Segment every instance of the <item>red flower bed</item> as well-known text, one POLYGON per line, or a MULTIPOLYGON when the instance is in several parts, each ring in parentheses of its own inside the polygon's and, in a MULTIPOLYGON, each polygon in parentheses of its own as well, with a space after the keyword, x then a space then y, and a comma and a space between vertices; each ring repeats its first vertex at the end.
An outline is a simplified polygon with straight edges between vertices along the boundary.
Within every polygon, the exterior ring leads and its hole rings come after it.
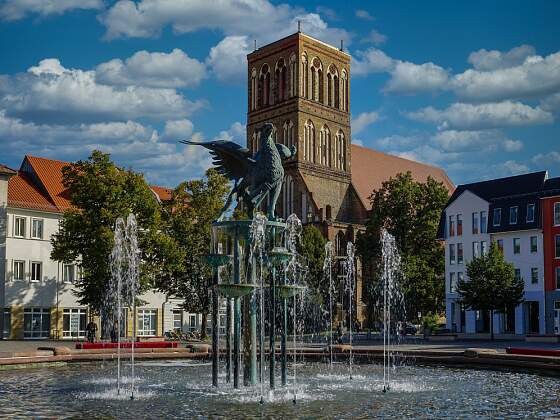
MULTIPOLYGON (((158 341, 156 342, 135 342, 134 345, 135 348, 177 348, 179 343, 175 342, 158 341)), ((118 343, 110 343, 106 342, 94 343, 84 342, 86 343, 76 343, 76 349, 114 349, 118 348, 118 343)), ((130 342, 121 342, 121 348, 132 348, 132 343, 130 342)))

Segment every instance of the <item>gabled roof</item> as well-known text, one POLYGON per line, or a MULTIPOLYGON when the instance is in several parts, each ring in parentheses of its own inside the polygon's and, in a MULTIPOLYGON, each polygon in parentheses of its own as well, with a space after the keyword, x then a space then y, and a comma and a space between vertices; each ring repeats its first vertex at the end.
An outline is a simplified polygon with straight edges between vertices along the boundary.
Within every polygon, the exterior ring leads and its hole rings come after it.
POLYGON ((401 173, 411 172, 413 179, 420 182, 425 182, 429 176, 437 181, 442 183, 450 192, 454 190, 454 185, 443 169, 433 166, 402 158, 384 153, 365 147, 352 144, 351 155, 351 173, 352 183, 362 203, 366 209, 370 210, 370 203, 369 198, 374 190, 380 189, 384 181, 401 173))
POLYGON ((0 164, 0 174, 12 176, 17 174, 17 171, 14 170, 2 164, 0 164))
MULTIPOLYGON (((8 185, 8 206, 12 207, 33 209, 57 212, 63 212, 71 207, 70 196, 68 190, 64 187, 62 177, 62 168, 71 164, 68 162, 27 155, 26 155, 17 174, 10 179, 8 185)), ((156 194, 161 201, 166 201, 171 199, 171 190, 167 188, 159 186, 150 186, 151 190, 156 194)))

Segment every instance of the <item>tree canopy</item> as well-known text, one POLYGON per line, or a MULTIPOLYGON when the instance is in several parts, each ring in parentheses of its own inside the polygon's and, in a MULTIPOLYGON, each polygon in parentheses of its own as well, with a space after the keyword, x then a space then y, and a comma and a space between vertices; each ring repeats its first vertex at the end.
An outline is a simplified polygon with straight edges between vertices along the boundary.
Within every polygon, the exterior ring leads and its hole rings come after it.
POLYGON ((114 233, 115 221, 120 217, 126 218, 130 212, 135 214, 139 228, 138 233, 139 246, 142 251, 140 273, 140 293, 151 286, 155 277, 162 274, 178 261, 178 255, 172 238, 165 234, 162 228, 161 207, 141 174, 115 166, 109 155, 95 150, 87 160, 78 161, 63 168, 63 184, 68 191, 72 208, 66 211, 60 223, 60 230, 52 237, 53 248, 51 257, 55 260, 67 263, 77 262, 81 267, 82 274, 76 281, 76 293, 80 304, 87 305, 97 313, 102 308, 110 277, 109 256, 114 244, 114 233))
POLYGON ((318 303, 325 302, 328 298, 328 282, 324 282, 323 264, 325 256, 325 248, 326 240, 318 228, 312 225, 305 225, 302 230, 300 241, 298 245, 298 253, 304 258, 307 269, 307 284, 318 303))
POLYGON ((381 188, 373 192, 370 198, 372 208, 366 226, 366 231, 358 236, 357 249, 363 263, 365 282, 364 298, 369 307, 369 314, 375 313, 380 272, 381 243, 380 232, 383 227, 395 237, 396 244, 401 255, 402 267, 402 284, 408 320, 415 318, 417 313, 441 312, 444 304, 444 250, 436 238, 441 213, 448 199, 448 192, 444 185, 429 177, 426 182, 416 182, 410 173, 399 174, 383 183, 381 188))
POLYGON ((467 309, 487 311, 491 312, 491 335, 493 338, 493 312, 504 313, 508 307, 513 307, 523 302, 524 280, 515 276, 515 270, 513 265, 506 262, 502 253, 495 242, 493 242, 488 253, 479 257, 475 257, 467 265, 467 279, 459 281, 457 285, 457 292, 460 297, 459 302, 463 304, 467 309))
POLYGON ((157 285, 159 289, 183 299, 183 306, 186 311, 203 314, 201 333, 205 335, 206 317, 209 312, 211 301, 209 291, 210 282, 212 278, 211 268, 206 264, 203 257, 210 252, 212 224, 219 216, 230 187, 226 178, 213 169, 209 169, 205 178, 186 181, 178 185, 173 192, 171 201, 166 207, 166 228, 168 234, 178 246, 182 254, 181 262, 169 277, 163 278, 157 285))

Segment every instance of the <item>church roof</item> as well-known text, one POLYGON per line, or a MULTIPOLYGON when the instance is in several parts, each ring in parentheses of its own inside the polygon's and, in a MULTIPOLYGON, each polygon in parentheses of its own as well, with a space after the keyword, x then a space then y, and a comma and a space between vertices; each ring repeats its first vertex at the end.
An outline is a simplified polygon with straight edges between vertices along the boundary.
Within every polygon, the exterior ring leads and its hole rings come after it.
POLYGON ((453 183, 443 169, 433 166, 399 157, 354 144, 352 144, 351 157, 351 175, 352 183, 364 207, 369 210, 371 206, 369 198, 374 190, 380 189, 384 181, 401 173, 411 172, 412 176, 416 181, 425 182, 429 176, 441 183, 449 190, 450 194, 454 191, 455 187, 453 183))

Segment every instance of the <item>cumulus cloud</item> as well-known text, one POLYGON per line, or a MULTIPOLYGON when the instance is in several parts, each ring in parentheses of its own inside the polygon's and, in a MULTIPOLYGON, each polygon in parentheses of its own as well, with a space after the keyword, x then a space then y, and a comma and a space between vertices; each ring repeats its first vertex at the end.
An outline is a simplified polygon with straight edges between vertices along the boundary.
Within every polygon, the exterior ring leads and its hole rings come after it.
POLYGON ((374 20, 374 18, 368 11, 361 9, 359 9, 355 11, 356 18, 357 17, 361 19, 370 21, 374 20))
POLYGON ((247 65, 246 56, 249 52, 249 41, 247 36, 228 36, 221 41, 215 46, 211 48, 209 55, 207 59, 207 64, 211 67, 213 75, 220 80, 224 81, 237 83, 246 82, 247 78, 247 65))
POLYGON ((188 56, 185 52, 177 48, 169 53, 140 51, 125 60, 114 59, 96 66, 96 80, 100 83, 114 85, 133 85, 164 88, 192 87, 198 85, 201 80, 206 77, 206 66, 201 62, 188 56))
POLYGON ((505 99, 513 99, 537 97, 552 94, 560 90, 560 52, 543 57, 535 55, 528 56, 521 64, 511 67, 498 67, 490 71, 483 71, 475 69, 470 69, 454 77, 451 86, 457 95, 463 98, 474 101, 495 101, 505 99))
POLYGON ((164 138, 168 138, 176 141, 188 139, 193 133, 193 124, 190 120, 186 119, 179 120, 166 121, 163 136, 164 138))
POLYGON ((383 45, 381 44, 387 43, 386 42, 388 38, 387 36, 374 29, 369 32, 369 33, 366 37, 362 39, 362 42, 372 43, 373 45, 378 46, 383 45))
POLYGON ((394 60, 382 51, 376 48, 370 48, 364 51, 357 51, 353 58, 352 69, 353 75, 366 75, 371 73, 388 72, 394 68, 395 64, 394 60))
POLYGON ((38 66, 31 67, 27 72, 11 77, 9 83, 3 84, 0 93, 0 107, 6 109, 9 115, 40 123, 67 123, 124 120, 142 117, 157 119, 180 118, 188 116, 205 105, 203 101, 189 101, 173 89, 154 88, 139 86, 111 86, 98 83, 96 79, 96 71, 64 68, 58 59, 47 59, 41 61, 38 66))
POLYGON ((470 54, 468 58, 468 62, 473 65, 475 70, 488 71, 522 65, 526 58, 535 54, 535 48, 529 45, 522 45, 513 48, 509 51, 505 52, 494 50, 489 51, 484 48, 470 54))
POLYGON ((500 149, 507 152, 517 152, 523 148, 523 142, 505 137, 499 130, 460 131, 454 130, 446 130, 436 133, 432 138, 432 144, 447 152, 485 152, 496 151, 500 149))
POLYGON ((357 134, 361 132, 373 123, 379 119, 379 113, 374 111, 370 112, 360 113, 357 117, 352 119, 352 130, 353 134, 357 134))
POLYGON ((540 153, 534 156, 533 156, 531 160, 533 164, 537 165, 543 168, 548 168, 560 164, 560 152, 556 151, 552 151, 547 153, 540 153))
POLYGON ((399 61, 391 71, 391 78, 383 89, 387 92, 406 93, 415 93, 425 91, 430 91, 445 88, 449 78, 448 71, 437 65, 430 62, 419 65, 409 62, 405 62, 399 61))
POLYGON ((78 9, 101 9, 103 6, 103 0, 5 0, 0 7, 0 20, 13 21, 23 19, 28 15, 35 14, 40 16, 59 15, 71 10, 78 9))
POLYGON ((374 141, 374 144, 378 147, 384 150, 392 150, 396 149, 400 150, 405 149, 410 149, 418 145, 422 141, 421 137, 413 135, 408 136, 398 135, 391 135, 384 137, 380 138, 374 141))
POLYGON ((538 107, 534 107, 517 102, 506 101, 502 102, 477 104, 455 103, 443 110, 439 110, 430 106, 415 112, 411 112, 406 114, 409 118, 419 121, 436 123, 440 129, 472 130, 505 127, 544 124, 552 123, 553 119, 552 114, 538 107))
POLYGON ((351 39, 351 34, 340 28, 329 28, 317 13, 309 13, 302 9, 283 4, 275 5, 266 0, 222 0, 216 1, 194 0, 179 0, 172 2, 165 0, 142 0, 138 2, 127 0, 119 0, 99 19, 107 28, 105 36, 109 39, 125 37, 154 37, 159 35, 164 27, 170 25, 176 33, 187 33, 203 29, 220 30, 226 35, 246 35, 259 38, 259 42, 267 42, 287 35, 296 31, 298 19, 302 22, 304 32, 336 44, 343 38, 348 45, 351 39))

